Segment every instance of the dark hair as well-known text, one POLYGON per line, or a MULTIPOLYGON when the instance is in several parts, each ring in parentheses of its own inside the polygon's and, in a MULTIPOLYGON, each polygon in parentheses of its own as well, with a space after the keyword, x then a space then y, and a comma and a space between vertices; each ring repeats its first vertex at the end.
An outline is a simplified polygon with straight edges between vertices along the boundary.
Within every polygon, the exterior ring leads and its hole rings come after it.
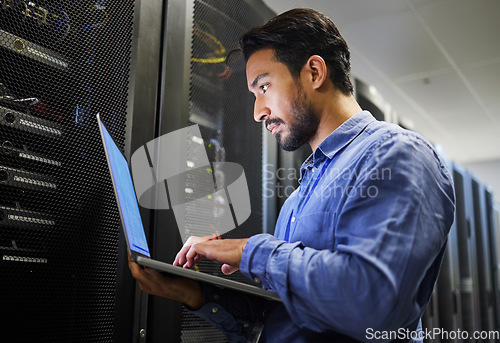
POLYGON ((298 77, 304 65, 311 55, 320 55, 325 61, 331 73, 331 79, 335 86, 345 94, 352 94, 353 88, 349 75, 350 71, 350 54, 347 44, 332 21, 320 12, 310 9, 292 9, 277 16, 262 26, 256 27, 244 34, 240 40, 240 47, 243 52, 246 62, 252 54, 264 48, 273 48, 275 52, 275 57, 277 61, 285 64, 294 77, 298 77))

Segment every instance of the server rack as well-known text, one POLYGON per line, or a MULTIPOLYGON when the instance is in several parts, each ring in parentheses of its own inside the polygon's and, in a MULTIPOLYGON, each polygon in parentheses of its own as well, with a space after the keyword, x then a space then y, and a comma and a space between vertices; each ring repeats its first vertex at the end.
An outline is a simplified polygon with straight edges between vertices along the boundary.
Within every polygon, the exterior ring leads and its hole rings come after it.
MULTIPOLYGON (((455 332, 462 327, 461 320, 460 282, 458 258, 458 238, 456 214, 455 219, 448 236, 448 241, 441 268, 440 274, 437 281, 435 291, 437 294, 437 311, 438 319, 437 326, 429 327, 429 329, 436 328, 441 328, 448 332, 455 332)), ((439 155, 446 165, 451 174, 453 169, 453 164, 443 153, 439 151, 439 155)), ((453 343, 457 340, 451 340, 453 343)))
POLYGON ((455 164, 453 172, 454 178, 456 198, 456 212, 458 258, 459 264, 460 290, 461 310, 462 330, 469 332, 475 331, 479 326, 478 320, 479 316, 478 294, 477 275, 475 269, 476 262, 475 251, 475 233, 473 220, 472 195, 471 189, 470 174, 459 165, 455 164))
POLYGON ((479 328, 483 331, 489 331, 494 329, 494 311, 492 299, 492 271, 490 263, 490 251, 487 221, 487 212, 485 192, 485 188, 476 177, 472 176, 471 179, 474 216, 475 241, 477 280, 479 308, 479 328))
MULTIPOLYGON (((435 328, 440 328, 439 319, 440 321, 439 312, 439 295, 435 286, 431 297, 423 315, 421 319, 422 321, 422 329, 431 331, 435 328)), ((437 343, 441 342, 441 338, 437 336, 431 341, 437 343)), ((429 340, 423 340, 427 342, 429 340)))
MULTIPOLYGON (((493 227, 495 233, 496 241, 495 239, 496 251, 496 257, 492 257, 496 261, 492 263, 496 265, 496 278, 497 282, 494 289, 497 301, 497 304, 500 298, 500 271, 499 273, 500 265, 500 206, 497 202, 493 207, 493 217, 494 217, 492 221, 493 227)), ((497 321, 500 317, 500 312, 499 314, 500 305, 497 309, 497 321)), ((500 327, 497 324, 497 328, 500 327)))
POLYGON ((356 100, 362 109, 369 111, 377 120, 391 122, 396 122, 396 118, 392 117, 396 114, 391 110, 390 106, 383 98, 373 85, 369 85, 357 78, 355 78, 351 81, 353 81, 354 91, 354 95, 356 100))
POLYGON ((498 268, 499 266, 499 232, 495 220, 495 210, 493 194, 490 190, 486 189, 485 192, 486 214, 487 242, 489 249, 489 256, 488 256, 490 267, 491 293, 490 293, 493 310, 493 328, 500 328, 500 296, 499 289, 500 291, 499 272, 498 268))
MULTIPOLYGON (((276 146, 263 137, 263 127, 253 121, 253 100, 246 87, 245 64, 240 53, 236 53, 226 63, 225 56, 236 47, 239 36, 247 30, 268 20, 274 14, 260 1, 234 1, 212 0, 200 1, 171 0, 166 2, 158 1, 148 2, 146 12, 161 13, 161 24, 145 24, 150 32, 160 35, 161 43, 153 51, 160 54, 158 73, 154 129, 154 138, 191 125, 198 125, 202 135, 204 147, 211 162, 236 162, 243 166, 249 187, 252 211, 248 221, 222 237, 247 237, 255 233, 268 231, 276 211, 271 199, 263 196, 264 187, 274 187, 275 180, 265 180, 265 167, 275 169, 276 146)), ((197 342, 201 340, 208 342, 221 342, 226 340, 223 334, 179 305, 161 298, 144 296, 139 291, 136 317, 138 322, 135 331, 137 341, 197 342)), ((169 210, 156 210, 151 218, 150 244, 155 258, 166 261, 172 261, 182 244, 174 214, 169 210)), ((198 270, 223 277, 219 265, 209 261, 198 263, 198 270)), ((185 187, 192 188, 197 186, 197 179, 189 179, 185 187)), ((149 68, 148 63, 138 58, 137 67, 149 68)), ((240 274, 232 277, 241 282, 251 282, 240 274)), ((190 221, 195 213, 186 212, 186 222, 190 221)), ((141 145, 151 138, 143 138, 141 145)))
MULTIPOLYGON (((162 32, 164 4, 162 1, 136 1, 131 60, 130 62, 131 76, 128 103, 125 155, 129 157, 138 149, 148 142, 156 137, 156 126, 158 119, 158 97, 160 86, 160 80, 162 40, 162 32)), ((126 295, 133 303, 133 311, 131 319, 127 321, 129 337, 118 342, 146 342, 148 332, 147 317, 148 311, 152 311, 152 306, 148 307, 150 296, 140 290, 134 281, 131 293, 126 295)), ((155 222, 152 210, 140 207, 140 211, 147 237, 150 243, 150 248, 154 253, 154 233, 153 229, 155 222)), ((124 275, 128 278, 132 278, 127 266, 124 275)), ((169 337, 165 337, 164 341, 169 341, 169 337)), ((162 314, 168 316, 168 311, 162 314)))
POLYGON ((132 319, 132 282, 125 272, 126 264, 124 249, 119 238, 119 220, 94 115, 99 112, 120 146, 125 147, 132 37, 135 9, 133 1, 2 0, 0 4, 0 210, 0 302, 2 306, 0 317, 0 340, 7 342, 100 342, 127 341, 131 333, 128 328, 132 319))

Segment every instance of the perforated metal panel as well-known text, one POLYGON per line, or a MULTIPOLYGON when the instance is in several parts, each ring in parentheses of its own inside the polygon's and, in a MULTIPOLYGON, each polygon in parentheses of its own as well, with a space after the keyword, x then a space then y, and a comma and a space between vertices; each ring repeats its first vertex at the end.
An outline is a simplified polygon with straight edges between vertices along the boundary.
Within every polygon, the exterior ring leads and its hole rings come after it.
POLYGON ((94 115, 99 114, 120 146, 124 145, 126 111, 133 22, 134 2, 119 0, 76 1, 49 0, 0 0, 0 288, 0 341, 5 342, 111 342, 113 338, 119 219, 94 115))
MULTIPOLYGON (((226 56, 232 50, 237 48, 240 36, 251 28, 266 21, 247 1, 206 0, 195 1, 192 37, 190 104, 189 122, 199 124, 210 162, 236 162, 243 166, 249 188, 251 205, 251 216, 236 229, 225 234, 224 238, 248 237, 256 233, 262 232, 263 175, 262 156, 262 127, 253 120, 253 98, 246 87, 245 64, 241 53, 234 53, 226 65, 226 56)), ((227 340, 219 331, 188 312, 183 310, 181 341, 186 342, 221 342, 227 340)), ((219 264, 204 260, 199 263, 200 271, 226 278, 221 272, 219 264)), ((251 283, 242 274, 238 273, 230 277, 240 282, 251 283)), ((187 214, 186 221, 196 221, 196 213, 187 214)), ((200 187, 193 178, 189 187, 195 189, 200 187)), ((209 227, 211 223, 204 223, 209 227)))

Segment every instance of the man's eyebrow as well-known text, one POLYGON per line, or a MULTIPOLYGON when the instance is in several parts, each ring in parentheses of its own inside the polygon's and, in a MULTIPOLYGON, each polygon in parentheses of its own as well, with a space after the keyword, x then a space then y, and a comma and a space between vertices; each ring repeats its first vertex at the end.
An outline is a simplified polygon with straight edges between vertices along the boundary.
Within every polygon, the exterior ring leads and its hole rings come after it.
POLYGON ((263 78, 269 75, 270 74, 266 72, 266 73, 261 74, 256 77, 252 82, 250 87, 251 89, 255 88, 258 82, 263 78))

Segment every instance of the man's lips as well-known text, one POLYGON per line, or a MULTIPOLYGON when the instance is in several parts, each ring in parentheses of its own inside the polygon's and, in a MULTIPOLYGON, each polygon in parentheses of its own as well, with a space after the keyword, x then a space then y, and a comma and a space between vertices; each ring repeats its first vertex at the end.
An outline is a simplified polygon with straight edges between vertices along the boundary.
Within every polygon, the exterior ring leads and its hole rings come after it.
POLYGON ((276 131, 280 125, 279 123, 269 123, 267 126, 267 130, 272 131, 270 132, 274 135, 276 131))

